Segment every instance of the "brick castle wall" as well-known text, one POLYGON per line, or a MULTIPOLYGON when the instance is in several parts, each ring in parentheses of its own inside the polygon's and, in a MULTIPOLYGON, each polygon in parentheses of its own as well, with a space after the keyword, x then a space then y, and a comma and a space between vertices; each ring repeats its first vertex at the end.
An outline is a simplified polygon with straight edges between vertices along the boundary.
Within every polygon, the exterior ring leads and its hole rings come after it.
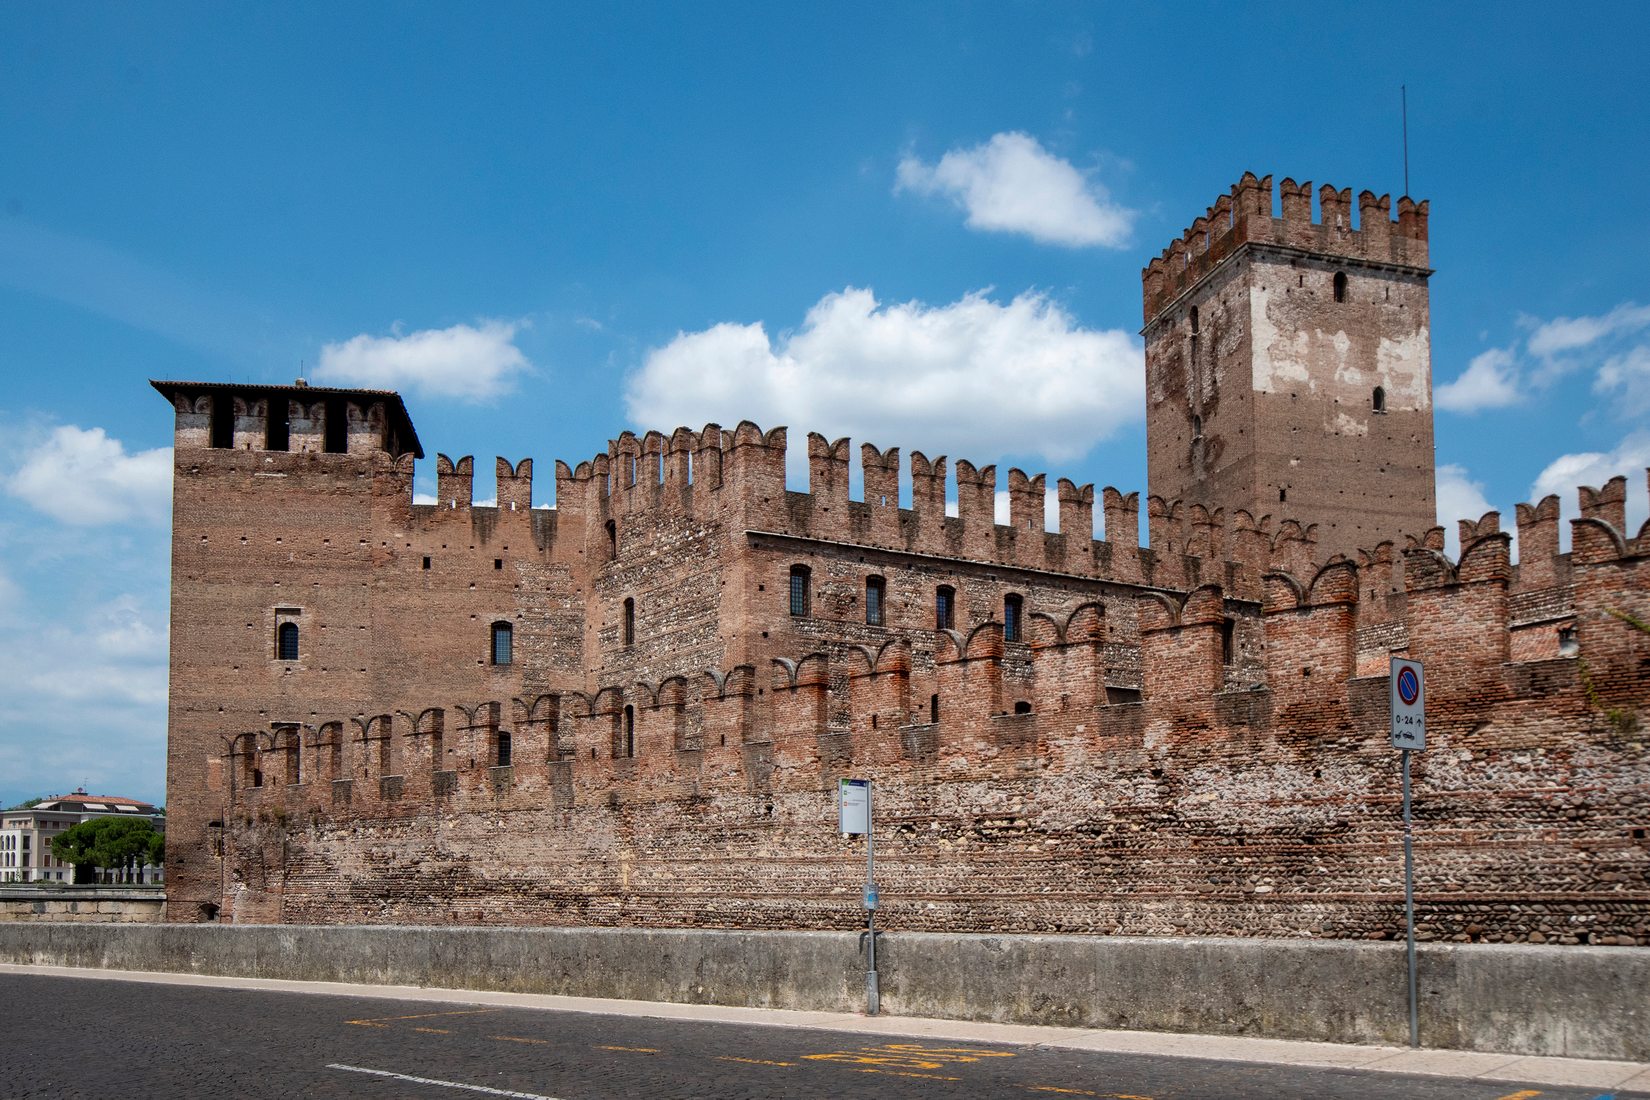
POLYGON ((588 462, 553 464, 554 508, 534 507, 534 462, 495 462, 496 503, 479 505, 473 459, 438 456, 436 503, 412 503, 417 437, 395 393, 157 382, 176 412, 168 857, 169 919, 826 928, 856 925, 863 847, 835 835, 834 784, 843 776, 874 778, 887 928, 1387 938, 1403 926, 1398 757, 1386 735, 1388 660, 1398 654, 1427 662, 1429 747, 1414 759, 1419 921, 1427 939, 1650 944, 1650 766, 1642 732, 1650 685, 1650 619, 1650 530, 1625 530, 1625 480, 1582 490, 1569 553, 1560 553, 1558 499, 1517 506, 1518 563, 1496 513, 1460 523, 1460 559, 1448 560, 1433 514, 1426 205, 1362 195, 1354 231, 1350 192, 1323 188, 1314 220, 1309 186, 1284 180, 1276 218, 1270 181, 1247 176, 1144 271, 1151 496, 1057 480, 1058 526, 1045 529, 1045 475, 1007 470, 1008 523, 996 523, 997 467, 861 444, 859 499, 850 497, 851 442, 808 435, 808 491, 786 485, 787 430, 750 424, 621 435, 588 462))
MULTIPOLYGON (((1515 567, 1494 514, 1466 526, 1462 559, 1449 562, 1428 538, 1325 562, 1305 527, 1229 529, 1200 510, 1153 500, 1150 546, 1132 545, 1133 500, 1107 489, 1110 541, 1087 538, 1093 489, 1062 485, 1062 531, 1041 531, 1040 485, 1015 526, 991 519, 995 474, 964 465, 960 516, 944 516, 944 488, 902 509, 885 452, 865 450, 867 491, 833 493, 787 491, 781 434, 745 426, 672 436, 696 452, 692 478, 672 484, 662 436, 620 437, 603 457, 559 472, 556 509, 531 509, 530 468, 499 462, 499 505, 476 506, 467 463, 444 462, 438 504, 411 504, 410 457, 178 447, 171 807, 175 862, 169 868, 172 919, 199 919, 204 904, 237 921, 562 923, 740 927, 849 927, 855 922, 864 848, 835 836, 834 782, 846 774, 876 779, 883 917, 889 928, 1378 937, 1402 928, 1397 756, 1386 744, 1386 658, 1397 652, 1429 663, 1429 749, 1415 759, 1420 916, 1427 937, 1610 943, 1648 938, 1647 764, 1639 726, 1650 640, 1608 611, 1648 618, 1646 533, 1622 534, 1618 482, 1585 496, 1570 555, 1557 554, 1555 500, 1520 510, 1523 560, 1515 567), (303 624, 299 660, 280 661, 272 639, 281 613, 303 624), (513 623, 512 664, 490 664, 489 625, 513 623), (790 615, 789 577, 793 565, 809 569, 807 615, 790 615), (884 623, 866 623, 866 578, 884 581, 884 623), (954 589, 954 629, 935 629, 933 592, 954 589), (1004 640, 1006 596, 1023 599, 1021 640, 1004 640)), ((937 464, 914 455, 913 484, 937 464)))

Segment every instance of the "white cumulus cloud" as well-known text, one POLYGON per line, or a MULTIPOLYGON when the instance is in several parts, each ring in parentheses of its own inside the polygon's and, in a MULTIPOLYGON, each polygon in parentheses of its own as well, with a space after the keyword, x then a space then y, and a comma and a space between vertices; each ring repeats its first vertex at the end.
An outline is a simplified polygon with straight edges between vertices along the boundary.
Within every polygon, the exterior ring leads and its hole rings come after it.
POLYGON ((17 584, 4 569, 0 567, 0 629, 13 622, 19 611, 22 599, 22 592, 17 584))
POLYGON ((1121 247, 1129 243, 1135 212, 1113 203, 1105 189, 1065 160, 1048 152, 1035 138, 1020 132, 998 133, 981 145, 947 151, 937 163, 929 164, 910 154, 898 163, 895 190, 948 198, 967 214, 967 225, 978 230, 1026 234, 1039 242, 1072 247, 1094 246, 1121 247))
POLYGON ((362 334, 343 342, 324 345, 313 379, 318 383, 416 391, 427 397, 448 397, 481 402, 509 391, 514 375, 529 368, 527 359, 514 343, 519 324, 490 320, 477 326, 459 324, 442 330, 431 329, 380 337, 362 334))
POLYGON ((1455 380, 1437 388, 1433 399, 1437 407, 1448 411, 1469 413, 1488 408, 1500 408, 1515 404, 1521 400, 1515 356, 1511 350, 1496 348, 1484 351, 1472 359, 1466 371, 1455 380))
POLYGON ((171 487, 172 449, 160 448, 129 454, 119 440, 109 437, 102 428, 56 427, 44 441, 26 451, 23 462, 4 479, 7 491, 57 520, 79 526, 129 522, 162 522, 166 518, 171 487))
POLYGON ((1632 332, 1650 326, 1650 306, 1641 306, 1634 303, 1625 303, 1598 317, 1558 318, 1537 325, 1527 340, 1528 349, 1532 354, 1545 358, 1587 347, 1606 337, 1632 332))
POLYGON ((1005 454, 1037 454, 1056 461, 1073 459, 1143 413, 1143 352, 1133 336, 1120 330, 1084 330, 1058 303, 1032 292, 1000 304, 977 292, 945 306, 879 303, 871 290, 851 288, 827 295, 810 309, 800 329, 771 338, 763 325, 726 323, 679 336, 651 352, 626 385, 629 418, 639 427, 662 429, 751 419, 766 428, 786 423, 796 434, 811 431, 985 463, 1005 454))
MULTIPOLYGON (((1623 474, 1627 479, 1627 535, 1636 534, 1650 508, 1646 498, 1646 468, 1650 466, 1650 431, 1641 429, 1632 432, 1609 452, 1585 452, 1566 454, 1554 460, 1537 476, 1530 490, 1530 501, 1537 501, 1550 494, 1559 495, 1562 516, 1566 521, 1580 514, 1576 486, 1601 487, 1613 477, 1623 474)), ((1568 523, 1561 526, 1562 536, 1567 546, 1568 523)))
MULTIPOLYGON (((1475 521, 1494 508, 1485 497, 1483 483, 1472 479, 1468 470, 1456 464, 1445 464, 1436 470, 1436 511, 1439 525, 1444 528, 1446 553, 1453 558, 1460 554, 1458 521, 1465 519, 1475 521)), ((1514 526, 1503 522, 1503 530, 1514 526)))
POLYGON ((1638 417, 1650 411, 1650 345, 1640 344, 1608 359, 1600 366, 1594 386, 1595 392, 1611 396, 1618 412, 1623 415, 1638 417))

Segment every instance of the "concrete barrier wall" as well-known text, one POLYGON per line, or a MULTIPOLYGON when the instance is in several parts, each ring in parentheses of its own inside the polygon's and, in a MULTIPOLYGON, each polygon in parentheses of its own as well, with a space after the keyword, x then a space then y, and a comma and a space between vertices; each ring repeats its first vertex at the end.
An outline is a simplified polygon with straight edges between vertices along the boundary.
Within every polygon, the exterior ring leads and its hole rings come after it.
POLYGON ((41 922, 151 923, 161 921, 164 915, 165 893, 163 888, 121 887, 116 888, 8 886, 0 889, 0 922, 41 922))
MULTIPOLYGON (((855 1011, 864 1009, 863 943, 860 934, 573 928, 0 924, 0 962, 308 980, 414 985, 782 1008, 855 1011)), ((1402 944, 1330 941, 1047 936, 996 936, 901 933, 878 937, 883 1012, 902 1015, 1364 1043, 1407 1043, 1404 956, 1402 944)), ((1420 947, 1421 1039, 1425 1046, 1650 1062, 1650 949, 1431 944, 1420 947)))

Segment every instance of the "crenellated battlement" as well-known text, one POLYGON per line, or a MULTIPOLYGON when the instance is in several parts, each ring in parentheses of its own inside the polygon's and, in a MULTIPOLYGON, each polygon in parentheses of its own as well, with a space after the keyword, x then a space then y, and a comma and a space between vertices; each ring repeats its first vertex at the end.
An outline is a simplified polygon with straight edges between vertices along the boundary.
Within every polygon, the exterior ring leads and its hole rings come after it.
POLYGON ((1264 246, 1336 257, 1360 263, 1426 270, 1428 263, 1428 201, 1416 202, 1407 196, 1398 198, 1396 219, 1392 215, 1392 197, 1365 190, 1358 195, 1355 228, 1351 190, 1326 184, 1318 189, 1319 217, 1313 219, 1312 183, 1285 178, 1278 186, 1276 215, 1272 178, 1247 173, 1142 270, 1144 321, 1149 328, 1168 306, 1245 246, 1264 246))
POLYGON ((302 383, 290 386, 252 384, 151 381, 151 385, 175 407, 175 446, 180 449, 206 448, 220 450, 362 455, 385 453, 393 458, 408 454, 423 458, 423 452, 400 395, 392 391, 315 387, 302 383))
MULTIPOLYGON (((730 431, 718 425, 617 435, 602 452, 573 466, 556 460, 556 506, 533 523, 533 540, 551 560, 617 546, 632 521, 665 514, 735 532, 751 532, 1182 591, 1216 581, 1237 599, 1260 600, 1265 574, 1311 575, 1334 559, 1317 548, 1317 526, 1286 516, 1222 510, 1155 496, 1147 498, 1148 541, 1137 538, 1139 497, 1108 486, 1100 492, 1106 538, 1093 539, 1095 486, 1057 478, 1058 531, 1044 529, 1047 474, 1007 470, 1008 523, 997 522, 998 467, 910 451, 902 472, 900 448, 859 445, 860 497, 851 499, 853 441, 808 433, 808 490, 786 487, 787 429, 743 421, 730 431), (908 487, 910 507, 898 503, 908 487)), ((502 516, 532 514, 534 461, 495 459, 495 505, 477 507, 474 457, 437 455, 435 506, 413 506, 411 461, 422 453, 398 395, 369 391, 156 382, 177 410, 179 447, 238 453, 279 450, 314 455, 382 456, 388 485, 413 526, 468 523, 482 544, 510 536, 502 516), (285 403, 287 437, 269 434, 272 402, 285 403), (215 447, 223 438, 225 416, 233 446, 215 447)), ((1497 512, 1459 522, 1462 562, 1442 564, 1442 528, 1353 554, 1371 622, 1380 604, 1401 605, 1407 592, 1459 582, 1461 568, 1478 569, 1495 542, 1498 576, 1504 573, 1517 608, 1539 604, 1535 594, 1562 590, 1571 579, 1573 555, 1559 553, 1557 497, 1516 507, 1521 559, 1513 565, 1497 512)), ((1616 477, 1602 487, 1578 489, 1581 518, 1591 524, 1576 545, 1591 556, 1638 552, 1645 534, 1625 532, 1625 478, 1616 477)), ((1245 177, 1220 210, 1270 211, 1269 182, 1245 177)), ((1300 222, 1306 190, 1285 180, 1286 209, 1300 222)), ((1330 224, 1344 212, 1345 193, 1323 191, 1330 224)))
POLYGON ((1225 741, 1241 736, 1246 754, 1302 736, 1302 721, 1334 731, 1344 749, 1335 759, 1361 759, 1384 751, 1385 663, 1393 654, 1422 659, 1429 669, 1429 722, 1439 758, 1507 751, 1488 723, 1523 706, 1576 715, 1590 737, 1609 737, 1604 707, 1642 704, 1642 635, 1619 615, 1650 616, 1650 530, 1628 540, 1604 518, 1575 519, 1577 545, 1600 533, 1574 575, 1568 624, 1541 624, 1572 647, 1541 652, 1519 638, 1530 627, 1509 616, 1515 571, 1508 559, 1509 536, 1481 520, 1456 561, 1420 540, 1400 556, 1407 606, 1397 623, 1366 619, 1367 592, 1385 585, 1393 558, 1387 543, 1355 562, 1338 558, 1306 572, 1267 571, 1254 602, 1207 583, 1187 592, 1143 591, 1134 598, 1135 640, 1114 638, 1110 619, 1120 609, 1088 600, 1035 620, 1025 642, 1010 643, 999 620, 940 634, 931 665, 915 660, 911 638, 774 656, 759 666, 709 667, 664 678, 486 700, 390 699, 360 713, 271 722, 267 730, 221 734, 213 769, 231 812, 247 820, 276 811, 303 825, 531 808, 600 815, 621 806, 818 791, 842 774, 872 775, 891 786, 935 768, 979 782, 1008 780, 1035 766, 1042 785, 1095 774, 1123 784, 1144 757, 1159 773, 1197 767, 1225 741), (1250 645, 1234 647, 1233 623, 1253 635, 1250 645))
MULTIPOLYGON (((300 772, 329 782, 375 776, 387 761, 426 760, 431 770, 483 773, 497 765, 497 733, 530 730, 534 740, 512 742, 517 767, 565 764, 581 772, 590 763, 604 784, 702 766, 680 753, 708 749, 705 731, 715 730, 719 749, 838 734, 864 737, 895 719, 899 727, 931 727, 930 744, 978 744, 980 722, 1019 712, 1036 720, 1059 684, 1061 725, 1070 727, 1069 711, 1115 707, 1119 690, 1144 707, 1146 727, 1160 708, 1185 718, 1186 708, 1219 709, 1219 695, 1233 689, 1224 669, 1245 664, 1244 692, 1266 689, 1290 698, 1308 677, 1312 693, 1346 694, 1360 678, 1384 675, 1388 655, 1426 659, 1439 683, 1510 695, 1536 688, 1510 665, 1573 658, 1585 659, 1598 683, 1637 683, 1635 629, 1625 617, 1650 617, 1650 521, 1630 537, 1607 516, 1587 515, 1571 521, 1577 556, 1567 570, 1564 614, 1523 622, 1513 611, 1517 596, 1553 575, 1550 561, 1511 562, 1511 539, 1491 514, 1464 522, 1461 553, 1453 560, 1441 549, 1441 527, 1397 553, 1389 542, 1349 559, 1262 568, 1253 592, 1235 593, 1211 582, 1183 591, 1139 589, 1133 596, 1134 642, 1113 637, 1106 604, 1074 598, 1066 611, 1035 614, 1023 642, 1009 643, 1001 620, 934 634, 932 665, 917 666, 908 636, 768 658, 766 671, 747 664, 674 674, 658 682, 618 682, 513 700, 443 705, 426 698, 384 701, 380 713, 308 723, 300 772), (1258 632, 1247 660, 1232 648, 1232 624, 1247 622, 1258 632), (413 746, 446 730, 452 767, 413 746), (610 762, 658 755, 659 763, 640 770, 612 771, 610 762), (1549 648, 1524 645, 1519 636, 1534 625, 1553 638, 1549 648), (639 724, 628 742, 619 729, 628 707, 639 724), (1395 622, 1382 602, 1393 594, 1406 598, 1395 622), (1007 681, 1009 665, 1025 666, 1007 681)), ((224 735, 226 775, 277 774, 272 758, 294 747, 277 721, 268 733, 224 735)), ((1582 500, 1612 499, 1622 478, 1599 489, 1580 487, 1582 500)), ((1304 531, 1288 522, 1270 536, 1275 544, 1299 541, 1304 531)), ((1552 497, 1519 512, 1551 512, 1552 497)), ((1153 501, 1166 520, 1179 509, 1153 501)), ((1245 516, 1245 531, 1268 534, 1245 516)), ((841 440, 821 449, 842 454, 841 440)), ((231 779, 231 795, 249 785, 231 779)))

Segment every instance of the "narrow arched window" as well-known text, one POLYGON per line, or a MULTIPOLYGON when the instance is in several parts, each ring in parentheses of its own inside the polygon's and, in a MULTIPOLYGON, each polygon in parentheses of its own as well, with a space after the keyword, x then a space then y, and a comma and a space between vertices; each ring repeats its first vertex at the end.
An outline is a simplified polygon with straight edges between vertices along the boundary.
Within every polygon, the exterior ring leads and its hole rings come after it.
POLYGON ((299 657, 299 626, 294 622, 287 621, 280 624, 277 630, 277 658, 286 661, 296 661, 299 657))
POLYGON ((940 715, 940 698, 938 693, 931 694, 929 703, 930 709, 930 723, 938 723, 940 715))
POLYGON ((501 767, 510 766, 512 761, 512 737, 510 732, 501 730, 497 733, 496 748, 496 766, 501 767))
POLYGON ((513 660, 513 628, 511 622, 499 621, 491 624, 491 663, 496 666, 509 666, 513 660))
POLYGON ((885 610, 885 579, 879 576, 872 576, 866 579, 865 590, 865 620, 868 625, 884 626, 885 610))
POLYGON ((1372 398, 1373 411, 1377 413, 1384 413, 1386 410, 1386 396, 1384 387, 1380 386, 1376 386, 1373 391, 1372 398))
POLYGON ((789 611, 792 616, 807 616, 810 612, 810 582, 811 572, 807 566, 795 565, 790 568, 789 583, 789 611))
POLYGON ((1032 713, 1032 707, 1029 701, 1022 700, 1014 702, 1013 713, 1017 715, 1026 715, 1032 713))
POLYGON ((953 587, 946 585, 936 587, 935 600, 935 630, 948 630, 954 628, 954 609, 955 593, 953 587))
POLYGON ((610 558, 616 558, 617 554, 617 536, 616 521, 610 520, 606 522, 605 528, 609 544, 609 548, 610 558))
POLYGON ((634 645, 635 631, 635 600, 631 598, 625 598, 623 605, 622 643, 626 648, 634 645))
POLYGON ((1190 330, 1193 335, 1197 335, 1200 331, 1200 320, 1198 307, 1193 306, 1190 311, 1189 317, 1190 323, 1190 330))
POLYGON ((1004 600, 1004 616, 1003 621, 1005 642, 1017 642, 1021 641, 1022 626, 1023 598, 1016 594, 1008 594, 1004 600))
POLYGON ((1348 279, 1344 272, 1337 272, 1334 277, 1333 284, 1333 296, 1335 302, 1345 302, 1347 298, 1348 279))
POLYGON ((633 705, 626 705, 623 712, 622 757, 631 758, 635 756, 635 709, 633 705))

